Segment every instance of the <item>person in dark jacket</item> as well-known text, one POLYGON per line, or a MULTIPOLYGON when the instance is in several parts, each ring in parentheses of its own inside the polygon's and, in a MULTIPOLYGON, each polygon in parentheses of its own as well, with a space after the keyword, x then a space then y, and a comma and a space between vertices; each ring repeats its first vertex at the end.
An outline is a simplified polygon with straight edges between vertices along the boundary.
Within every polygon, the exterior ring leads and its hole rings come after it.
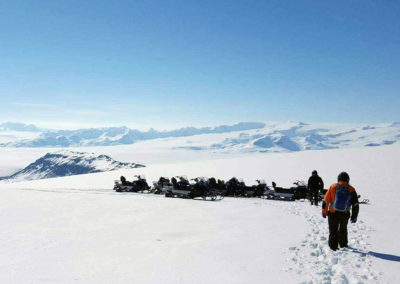
POLYGON ((351 223, 356 223, 359 211, 359 205, 358 196, 354 188, 349 183, 349 175, 345 172, 341 172, 338 177, 338 183, 333 184, 331 186, 326 194, 322 203, 322 215, 325 219, 328 215, 329 233, 329 246, 334 251, 338 249, 338 245, 343 248, 348 246, 348 236, 347 225, 350 218, 351 223), (351 208, 351 216, 350 213, 350 206, 351 208))
POLYGON ((132 182, 127 181, 125 177, 123 176, 120 177, 121 183, 123 186, 131 186, 132 184, 132 182))
POLYGON ((123 176, 120 177, 121 184, 125 186, 126 184, 127 186, 127 182, 125 177, 123 176))
POLYGON ((311 205, 316 204, 314 205, 318 206, 319 192, 319 191, 323 189, 324 185, 322 178, 318 176, 318 174, 316 170, 315 169, 312 173, 311 177, 309 178, 307 187, 310 197, 311 205))

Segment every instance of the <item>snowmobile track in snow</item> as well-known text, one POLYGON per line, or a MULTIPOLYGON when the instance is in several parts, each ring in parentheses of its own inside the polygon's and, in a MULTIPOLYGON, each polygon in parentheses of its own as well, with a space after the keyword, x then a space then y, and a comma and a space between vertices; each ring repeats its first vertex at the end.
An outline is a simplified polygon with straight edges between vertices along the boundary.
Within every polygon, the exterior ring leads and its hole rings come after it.
POLYGON ((289 247, 285 252, 288 256, 289 268, 286 270, 290 273, 296 273, 300 278, 300 283, 383 283, 379 278, 382 273, 377 272, 372 270, 372 260, 373 254, 368 251, 369 246, 368 239, 370 238, 369 233, 372 229, 367 227, 361 219, 355 224, 349 223, 348 228, 349 247, 344 249, 339 249, 333 252, 328 245, 328 239, 329 233, 327 219, 322 218, 320 207, 312 206, 305 202, 296 202, 289 205, 289 213, 304 217, 311 228, 311 232, 307 234, 302 242, 297 246, 289 247))

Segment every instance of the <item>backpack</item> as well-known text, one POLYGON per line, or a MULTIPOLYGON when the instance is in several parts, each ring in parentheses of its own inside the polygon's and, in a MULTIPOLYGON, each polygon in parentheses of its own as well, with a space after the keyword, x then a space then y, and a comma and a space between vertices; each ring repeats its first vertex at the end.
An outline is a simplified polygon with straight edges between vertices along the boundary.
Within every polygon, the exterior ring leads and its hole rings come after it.
POLYGON ((350 201, 351 197, 348 185, 342 186, 344 185, 337 184, 335 199, 333 203, 333 207, 335 211, 346 212, 349 210, 350 206, 350 201))

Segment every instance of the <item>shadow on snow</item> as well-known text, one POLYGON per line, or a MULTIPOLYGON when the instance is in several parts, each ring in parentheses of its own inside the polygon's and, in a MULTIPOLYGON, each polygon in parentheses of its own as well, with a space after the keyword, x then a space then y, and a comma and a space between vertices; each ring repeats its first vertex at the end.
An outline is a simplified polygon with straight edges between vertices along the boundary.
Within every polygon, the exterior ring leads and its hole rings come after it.
POLYGON ((363 258, 364 257, 368 255, 385 260, 391 261, 400 262, 400 256, 399 256, 388 254, 381 253, 370 251, 366 253, 354 248, 350 248, 352 252, 360 254, 363 258))

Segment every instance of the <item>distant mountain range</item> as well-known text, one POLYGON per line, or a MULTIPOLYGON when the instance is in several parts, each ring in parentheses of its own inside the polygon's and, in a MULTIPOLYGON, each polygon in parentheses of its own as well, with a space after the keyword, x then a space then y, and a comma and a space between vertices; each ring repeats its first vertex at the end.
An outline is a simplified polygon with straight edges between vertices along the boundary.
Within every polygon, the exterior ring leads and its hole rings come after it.
MULTIPOLYGON (((8 146, 13 147, 54 147, 87 146, 106 146, 115 145, 132 144, 140 140, 145 140, 161 138, 176 137, 183 137, 201 134, 222 133, 227 133, 237 131, 242 131, 254 129, 259 129, 265 127, 265 123, 253 122, 242 122, 232 125, 225 125, 214 127, 203 127, 201 128, 189 127, 168 131, 159 131, 152 129, 145 131, 141 131, 124 127, 93 128, 89 129, 67 130, 47 130, 42 132, 39 137, 31 139, 22 139, 10 142, 0 143, 0 146, 4 147, 8 146)), ((4 129, 16 131, 28 131, 37 132, 41 130, 32 125, 26 125, 19 123, 5 123, 0 125, 0 129, 4 129)))
POLYGON ((41 132, 42 130, 32 124, 27 124, 15 122, 6 122, 0 124, 0 131, 11 131, 30 132, 41 132))
MULTIPOLYGON (((98 128, 73 130, 57 130, 38 132, 43 131, 32 125, 25 125, 8 123, 0 125, 0 139, 12 139, 12 141, 3 143, 2 147, 59 147, 66 148, 70 146, 98 146, 131 144, 137 141, 144 141, 139 148, 133 147, 128 151, 140 153, 141 149, 146 149, 151 153, 153 149, 161 149, 169 155, 174 155, 176 151, 202 151, 212 153, 274 153, 347 148, 384 146, 399 143, 400 139, 400 123, 362 124, 310 124, 290 121, 282 123, 271 123, 267 124, 254 122, 240 123, 229 126, 210 127, 198 128, 190 127, 169 131, 159 131, 152 129, 148 131, 133 130, 126 127, 98 128)), ((60 151, 46 154, 22 170, 14 174, 0 179, 14 181, 31 180, 116 170, 121 169, 143 167, 141 164, 117 162, 108 156, 81 152, 73 152, 65 149, 60 151)))
POLYGON ((26 125, 15 123, 0 124, 0 146, 5 147, 60 147, 103 146, 132 144, 138 141, 167 138, 172 139, 182 137, 192 137, 185 139, 175 139, 168 147, 175 149, 196 151, 229 152, 288 152, 308 150, 316 150, 372 146, 391 145, 400 141, 400 123, 360 124, 311 124, 291 121, 280 123, 241 122, 233 125, 224 125, 216 127, 205 127, 199 128, 189 127, 168 131, 160 131, 153 129, 146 131, 141 131, 124 127, 116 127, 70 130, 41 130, 33 125, 26 125), (8 132, 2 132, 2 128, 14 131, 11 136, 8 132), (29 128, 33 132, 26 132, 29 128))
POLYGON ((124 163, 113 160, 112 158, 106 155, 97 155, 90 153, 76 152, 63 150, 53 153, 48 153, 34 162, 30 164, 25 168, 17 172, 10 176, 0 178, 0 180, 18 181, 33 180, 67 176, 92 173, 110 171, 122 169, 129 169, 133 168, 144 167, 144 165, 133 163, 124 163))
POLYGON ((400 139, 400 123, 382 124, 309 124, 298 122, 288 122, 284 123, 269 124, 265 127, 261 129, 242 131, 224 135, 226 137, 214 139, 211 137, 201 140, 192 138, 189 143, 181 143, 174 148, 200 151, 210 151, 223 153, 244 152, 267 152, 271 153, 290 152, 309 150, 319 150, 378 146, 399 143, 400 139))

